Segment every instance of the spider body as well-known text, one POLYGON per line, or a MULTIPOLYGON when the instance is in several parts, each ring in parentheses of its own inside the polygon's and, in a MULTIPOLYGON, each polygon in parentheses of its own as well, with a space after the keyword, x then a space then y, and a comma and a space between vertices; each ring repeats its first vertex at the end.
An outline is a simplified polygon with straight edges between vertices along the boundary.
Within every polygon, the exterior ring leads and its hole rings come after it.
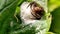
POLYGON ((43 7, 42 7, 38 4, 36 2, 32 2, 27 6, 30 6, 31 10, 32 10, 31 13, 37 20, 42 19, 40 18, 44 15, 44 11, 43 7))

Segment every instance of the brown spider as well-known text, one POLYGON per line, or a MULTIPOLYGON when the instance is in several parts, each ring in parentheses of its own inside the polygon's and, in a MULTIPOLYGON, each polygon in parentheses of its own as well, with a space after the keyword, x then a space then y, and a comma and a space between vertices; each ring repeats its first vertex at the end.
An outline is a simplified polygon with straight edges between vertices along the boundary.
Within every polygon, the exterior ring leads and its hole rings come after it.
POLYGON ((37 20, 41 19, 41 18, 44 14, 45 12, 43 8, 44 7, 42 7, 34 1, 35 2, 31 2, 28 6, 30 6, 31 10, 32 10, 31 13, 37 20))

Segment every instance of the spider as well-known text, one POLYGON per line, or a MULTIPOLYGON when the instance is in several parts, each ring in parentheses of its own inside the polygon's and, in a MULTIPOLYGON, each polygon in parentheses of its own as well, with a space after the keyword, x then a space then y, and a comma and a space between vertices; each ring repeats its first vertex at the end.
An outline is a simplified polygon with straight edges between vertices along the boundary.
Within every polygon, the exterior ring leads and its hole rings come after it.
POLYGON ((32 10, 31 13, 37 20, 41 19, 41 18, 44 14, 45 12, 43 8, 44 7, 42 7, 34 1, 35 2, 31 2, 28 6, 30 6, 31 10, 32 10))

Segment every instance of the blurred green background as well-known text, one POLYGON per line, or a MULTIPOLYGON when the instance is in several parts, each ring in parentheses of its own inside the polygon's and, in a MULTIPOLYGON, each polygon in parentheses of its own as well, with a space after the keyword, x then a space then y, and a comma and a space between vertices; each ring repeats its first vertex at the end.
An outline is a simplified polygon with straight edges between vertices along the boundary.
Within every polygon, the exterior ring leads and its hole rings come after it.
POLYGON ((49 0, 48 4, 49 8, 50 13, 51 11, 52 17, 52 22, 50 30, 51 31, 57 34, 60 34, 60 0, 49 0))

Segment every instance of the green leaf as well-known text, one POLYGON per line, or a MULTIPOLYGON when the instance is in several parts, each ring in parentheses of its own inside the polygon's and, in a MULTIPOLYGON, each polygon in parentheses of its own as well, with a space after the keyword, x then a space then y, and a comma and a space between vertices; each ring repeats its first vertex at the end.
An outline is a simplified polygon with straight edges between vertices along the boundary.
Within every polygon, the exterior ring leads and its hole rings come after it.
POLYGON ((52 11, 51 15, 52 13, 52 22, 51 26, 50 31, 54 32, 58 34, 60 34, 60 7, 57 8, 53 11, 52 11))
POLYGON ((48 34, 54 34, 56 33, 50 32, 45 33, 48 34))
POLYGON ((10 24, 10 22, 13 16, 14 16, 15 10, 19 0, 0 0, 0 34, 8 34, 9 31, 8 28, 10 24))
POLYGON ((60 22, 60 0, 49 0, 49 4, 48 2, 49 8, 50 13, 51 11, 52 17, 52 22, 50 30, 51 32, 55 32, 56 34, 60 34, 60 24, 59 26, 60 22))

